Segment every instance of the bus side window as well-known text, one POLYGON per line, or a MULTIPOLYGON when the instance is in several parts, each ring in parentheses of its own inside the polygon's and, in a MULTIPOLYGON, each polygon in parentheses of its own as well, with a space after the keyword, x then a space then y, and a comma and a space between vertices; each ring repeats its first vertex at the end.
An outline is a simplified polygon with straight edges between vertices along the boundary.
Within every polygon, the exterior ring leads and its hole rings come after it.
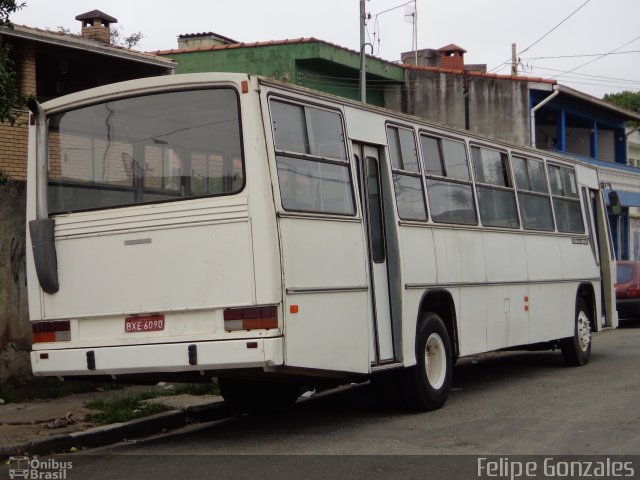
POLYGON ((433 222, 474 225, 478 224, 465 144, 460 141, 426 135, 421 135, 421 143, 426 169, 426 177, 427 191, 433 222))
POLYGON ((276 162, 282 207, 286 210, 328 214, 355 215, 355 204, 349 163, 347 157, 341 116, 337 112, 325 109, 275 100, 270 100, 273 136, 276 152, 276 162))
POLYGON ((519 228, 519 223, 513 186, 510 178, 508 155, 503 152, 482 147, 473 147, 471 148, 481 222, 485 226, 519 228))
POLYGON ((552 199, 558 231, 568 233, 584 233, 585 230, 575 176, 573 168, 558 165, 548 164, 547 168, 550 180, 552 199))
POLYGON ((414 131, 393 126, 388 126, 387 130, 390 158, 393 174, 393 182, 399 218, 406 220, 427 220, 427 213, 421 171, 418 159, 414 131))
POLYGON ((512 156, 512 162, 516 186, 523 228, 529 230, 533 230, 554 231, 554 226, 551 205, 543 161, 519 156, 512 156))

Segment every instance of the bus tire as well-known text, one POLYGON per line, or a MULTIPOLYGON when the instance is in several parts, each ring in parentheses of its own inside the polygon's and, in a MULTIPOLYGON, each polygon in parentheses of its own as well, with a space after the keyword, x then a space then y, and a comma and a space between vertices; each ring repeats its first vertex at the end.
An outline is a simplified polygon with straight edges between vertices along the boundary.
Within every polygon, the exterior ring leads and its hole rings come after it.
POLYGON ((587 304, 583 298, 578 297, 576 303, 576 307, 574 327, 574 335, 560 340, 560 345, 563 358, 566 364, 570 366, 582 366, 587 364, 590 357, 592 338, 590 316, 590 310, 587 304))
POLYGON ((403 371, 401 380, 404 399, 408 408, 415 411, 429 411, 439 409, 447 399, 451 383, 453 363, 450 340, 445 325, 438 314, 428 311, 421 319, 416 336, 416 365, 403 371))
POLYGON ((294 405, 300 393, 300 387, 298 383, 291 381, 276 382, 234 378, 218 378, 220 391, 225 401, 234 412, 241 413, 262 414, 286 411, 294 405))

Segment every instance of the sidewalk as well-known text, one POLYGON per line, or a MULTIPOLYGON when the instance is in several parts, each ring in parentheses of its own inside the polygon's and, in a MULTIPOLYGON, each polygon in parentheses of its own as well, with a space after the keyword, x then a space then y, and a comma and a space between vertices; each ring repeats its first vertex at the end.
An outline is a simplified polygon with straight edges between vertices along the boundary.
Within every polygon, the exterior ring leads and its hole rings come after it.
POLYGON ((23 403, 12 403, 0 405, 0 459, 6 459, 9 455, 21 454, 42 455, 51 453, 66 452, 113 443, 181 427, 191 422, 223 418, 228 415, 221 397, 210 395, 191 395, 187 394, 157 397, 151 401, 169 406, 168 411, 127 422, 100 426, 85 421, 85 416, 91 411, 84 406, 87 402, 98 399, 105 401, 158 388, 151 386, 129 386, 119 390, 97 391, 69 395, 55 399, 35 400, 23 403))

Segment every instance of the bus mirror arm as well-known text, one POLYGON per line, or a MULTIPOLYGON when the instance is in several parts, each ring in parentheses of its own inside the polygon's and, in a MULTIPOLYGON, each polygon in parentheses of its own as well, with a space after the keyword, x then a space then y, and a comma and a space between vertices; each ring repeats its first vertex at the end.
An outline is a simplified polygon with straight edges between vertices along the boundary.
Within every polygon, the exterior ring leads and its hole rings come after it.
POLYGON ((33 255, 37 276, 41 287, 46 293, 53 294, 59 290, 59 285, 57 267, 57 258, 55 246, 54 231, 55 223, 54 219, 37 219, 29 222, 29 229, 33 251, 33 255))
POLYGON ((59 290, 59 284, 57 266, 57 258, 54 234, 55 220, 48 218, 47 195, 48 172, 47 159, 47 138, 46 117, 43 107, 33 98, 28 101, 28 107, 36 121, 37 134, 36 155, 36 219, 29 221, 29 231, 32 245, 34 262, 38 279, 41 287, 46 293, 53 294, 59 290))
POLYGON ((611 210, 611 213, 616 216, 621 214, 622 212, 622 208, 618 194, 618 193, 614 191, 610 191, 608 194, 609 202, 611 210))

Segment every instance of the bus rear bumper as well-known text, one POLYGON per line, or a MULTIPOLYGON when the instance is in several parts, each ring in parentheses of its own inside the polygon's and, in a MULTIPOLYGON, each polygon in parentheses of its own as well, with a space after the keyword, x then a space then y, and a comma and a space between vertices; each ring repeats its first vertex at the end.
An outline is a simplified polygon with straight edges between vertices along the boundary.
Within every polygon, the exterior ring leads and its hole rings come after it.
POLYGON ((31 362, 34 375, 43 376, 61 376, 114 375, 149 373, 154 372, 191 372, 251 368, 265 368, 283 365, 283 337, 274 338, 175 343, 101 347, 95 348, 44 349, 31 352, 31 362))

